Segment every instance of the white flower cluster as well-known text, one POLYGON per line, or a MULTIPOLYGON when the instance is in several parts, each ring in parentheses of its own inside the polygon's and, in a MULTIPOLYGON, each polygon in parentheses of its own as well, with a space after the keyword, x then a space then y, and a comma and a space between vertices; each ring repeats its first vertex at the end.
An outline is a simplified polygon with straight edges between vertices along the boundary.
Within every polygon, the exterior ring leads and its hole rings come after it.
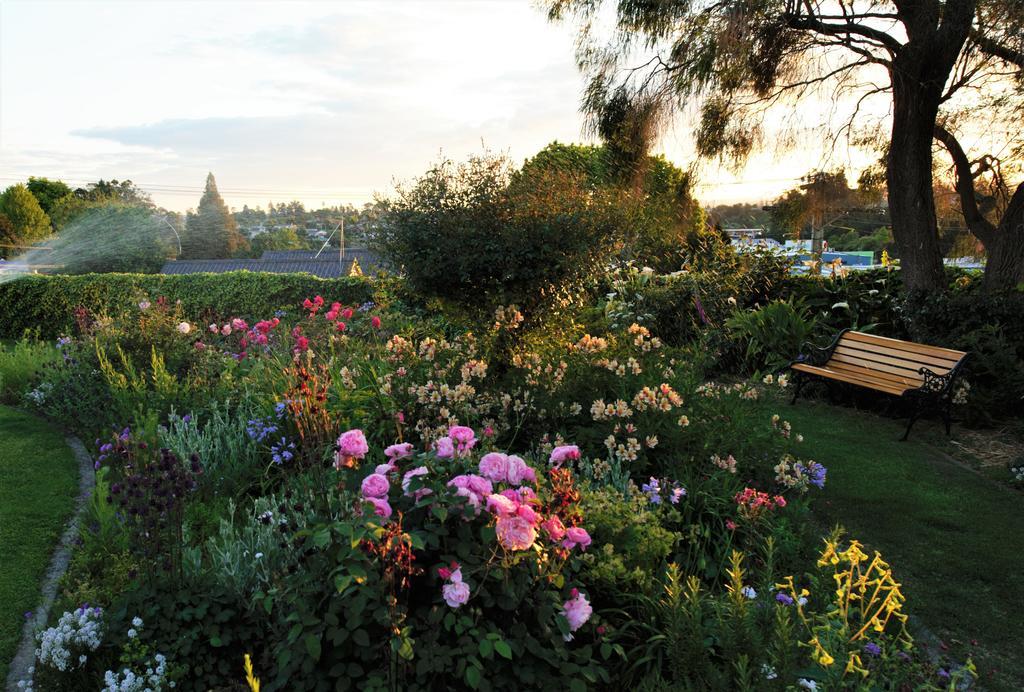
POLYGON ((55 626, 41 632, 37 637, 40 644, 35 653, 38 662, 61 671, 66 671, 80 667, 86 660, 85 651, 94 651, 100 646, 102 639, 102 613, 100 608, 90 608, 84 606, 73 612, 65 612, 55 626), (73 651, 77 654, 73 660, 73 651))
POLYGON ((103 692, 159 692, 165 689, 171 689, 175 688, 175 682, 166 680, 167 670, 167 663, 165 655, 157 653, 152 660, 147 662, 147 669, 142 673, 137 673, 125 667, 121 672, 106 671, 104 675, 104 683, 103 692))

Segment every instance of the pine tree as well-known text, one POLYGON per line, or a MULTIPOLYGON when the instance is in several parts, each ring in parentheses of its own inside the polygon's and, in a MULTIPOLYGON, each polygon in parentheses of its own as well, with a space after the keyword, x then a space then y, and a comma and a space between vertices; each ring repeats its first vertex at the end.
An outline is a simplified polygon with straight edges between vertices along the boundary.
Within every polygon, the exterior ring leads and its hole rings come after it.
POLYGON ((182 259, 215 259, 231 257, 241 250, 247 250, 249 244, 246 238, 239 233, 236 222, 219 193, 213 174, 209 172, 204 193, 201 198, 196 212, 188 214, 185 232, 182 238, 182 259))
MULTIPOLYGON (((5 232, 2 242, 8 245, 30 245, 49 235, 51 228, 49 219, 34 196, 24 184, 17 184, 7 188, 0 197, 0 212, 10 221, 10 230, 5 232)), ((23 248, 4 247, 5 255, 16 255, 23 251, 23 248)))

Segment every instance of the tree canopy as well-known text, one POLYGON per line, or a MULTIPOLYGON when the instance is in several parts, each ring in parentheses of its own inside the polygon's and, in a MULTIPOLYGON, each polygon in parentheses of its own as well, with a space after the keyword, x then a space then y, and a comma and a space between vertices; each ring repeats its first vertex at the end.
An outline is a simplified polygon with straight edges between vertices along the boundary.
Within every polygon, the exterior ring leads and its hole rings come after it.
POLYGON ((29 246, 50 235, 50 221, 35 197, 23 183, 9 186, 0 197, 0 212, 9 222, 2 226, 7 229, 0 239, 0 256, 6 257, 18 254, 25 248, 12 246, 29 246))
POLYGON ((1024 278, 1024 184, 1005 192, 999 220, 986 223, 974 209, 979 185, 1006 170, 990 152, 961 153, 960 138, 973 126, 1005 125, 1008 134, 998 146, 1019 161, 1022 149, 1019 122, 1024 112, 1024 6, 1020 0, 668 0, 616 0, 612 35, 602 36, 601 0, 548 0, 551 18, 576 17, 580 23, 579 64, 590 79, 582 101, 592 131, 633 143, 619 150, 644 153, 663 126, 678 112, 696 113, 694 136, 699 155, 741 163, 755 149, 768 146, 766 123, 788 120, 791 131, 773 136, 784 144, 797 132, 807 138, 807 118, 794 109, 820 100, 831 101, 823 133, 828 138, 848 137, 857 144, 872 144, 885 156, 888 197, 894 232, 903 260, 904 279, 909 288, 930 289, 942 286, 943 279, 932 185, 934 144, 939 141, 953 159, 965 220, 989 250, 989 284, 1000 288, 1024 278))

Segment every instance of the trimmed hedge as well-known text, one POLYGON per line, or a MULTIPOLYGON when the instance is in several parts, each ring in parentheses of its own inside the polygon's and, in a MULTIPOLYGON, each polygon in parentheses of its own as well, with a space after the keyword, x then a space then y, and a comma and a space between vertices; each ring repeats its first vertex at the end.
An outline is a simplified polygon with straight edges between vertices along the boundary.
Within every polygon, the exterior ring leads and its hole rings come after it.
POLYGON ((75 322, 74 311, 81 306, 95 314, 118 314, 145 297, 152 301, 164 296, 171 301, 180 301, 186 314, 193 318, 204 316, 259 318, 272 316, 276 309, 297 309, 305 298, 320 294, 328 301, 339 301, 348 305, 358 305, 374 299, 376 280, 362 277, 324 279, 305 273, 284 274, 238 271, 225 273, 175 274, 125 274, 117 273, 70 275, 30 275, 0 284, 0 338, 17 338, 27 329, 38 329, 44 338, 55 338, 72 330, 75 322))

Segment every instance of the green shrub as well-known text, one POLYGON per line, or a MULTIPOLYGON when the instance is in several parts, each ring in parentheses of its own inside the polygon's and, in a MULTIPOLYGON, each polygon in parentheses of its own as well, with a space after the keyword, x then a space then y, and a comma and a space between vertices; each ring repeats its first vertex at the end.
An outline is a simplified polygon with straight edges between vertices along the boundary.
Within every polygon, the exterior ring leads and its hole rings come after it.
POLYGON ((618 246, 632 208, 623 193, 608 189, 591 190, 582 177, 555 170, 540 170, 517 176, 507 158, 484 155, 460 164, 444 159, 409 186, 399 187, 397 197, 388 201, 379 236, 380 248, 394 265, 403 267, 411 287, 425 295, 454 300, 488 313, 500 305, 517 304, 528 316, 541 306, 550 306, 575 297, 606 264, 618 246))
POLYGON ((262 318, 272 316, 276 309, 297 309, 304 299, 316 294, 351 305, 375 300, 375 280, 354 277, 323 279, 308 274, 277 274, 240 271, 218 274, 156 275, 134 274, 88 274, 76 276, 26 276, 0 285, 0 338, 15 338, 30 328, 38 328, 42 337, 53 338, 70 332, 75 323, 74 312, 81 307, 93 314, 118 315, 145 297, 154 301, 161 296, 173 303, 180 301, 183 310, 191 316, 234 316, 262 318))

